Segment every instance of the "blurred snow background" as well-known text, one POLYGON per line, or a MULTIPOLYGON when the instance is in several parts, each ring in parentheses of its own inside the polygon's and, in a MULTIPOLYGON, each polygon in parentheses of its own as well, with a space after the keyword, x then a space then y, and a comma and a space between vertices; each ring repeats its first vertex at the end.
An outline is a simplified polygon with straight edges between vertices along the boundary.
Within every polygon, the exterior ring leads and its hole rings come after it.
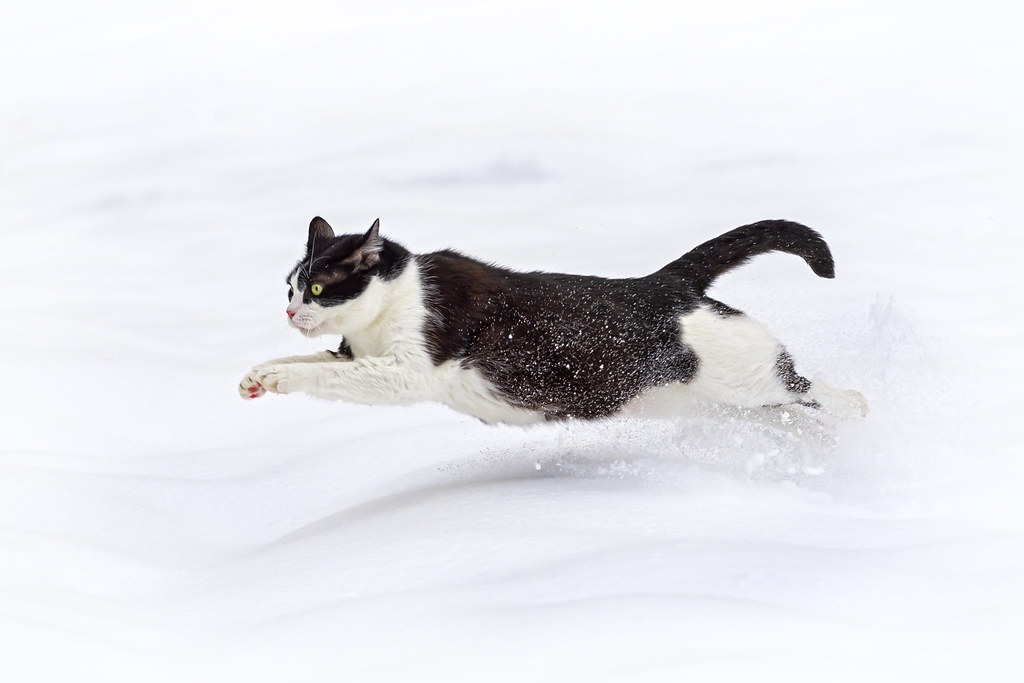
POLYGON ((877 1, 472 3, 450 0, 428 3, 6 2, 0 29, 0 346, 6 358, 0 410, 0 676, 5 681, 338 681, 1019 680, 1024 673, 1024 537, 1021 362, 1024 53, 1008 4, 877 1), (838 280, 820 281, 797 258, 770 255, 720 280, 712 294, 767 323, 790 347, 802 372, 864 391, 874 409, 866 421, 835 426, 801 414, 707 410, 670 419, 516 429, 486 427, 441 407, 373 408, 274 396, 244 404, 234 387, 252 363, 323 346, 286 328, 284 281, 315 213, 345 231, 361 231, 380 215, 384 233, 418 252, 449 246, 514 267, 625 276, 647 273, 727 228, 762 218, 787 217, 821 229, 836 253, 838 280))

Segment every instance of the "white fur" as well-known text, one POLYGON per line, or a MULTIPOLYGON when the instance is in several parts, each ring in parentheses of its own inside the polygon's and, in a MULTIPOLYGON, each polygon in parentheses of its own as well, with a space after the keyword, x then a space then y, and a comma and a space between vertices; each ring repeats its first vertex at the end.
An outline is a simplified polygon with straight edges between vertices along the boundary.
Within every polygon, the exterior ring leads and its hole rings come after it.
POLYGON ((741 406, 752 407, 775 403, 788 403, 793 399, 778 377, 775 364, 784 348, 763 326, 745 315, 722 316, 707 308, 699 308, 679 319, 683 342, 696 353, 698 360, 698 371, 689 385, 692 390, 712 400, 741 406))
POLYGON ((856 391, 835 389, 819 381, 812 381, 809 390, 804 395, 790 392, 779 376, 776 364, 784 348, 761 324, 743 314, 722 316, 707 308, 700 308, 681 317, 679 322, 683 342, 695 352, 698 358, 698 371, 688 386, 689 390, 709 400, 747 407, 807 401, 817 402, 825 411, 842 418, 864 417, 868 410, 866 399, 856 391))
POLYGON ((837 389, 816 380, 812 384, 807 396, 812 400, 817 402, 825 411, 841 419, 850 419, 866 417, 869 411, 868 402, 862 394, 854 390, 837 389))
MULTIPOLYGON (((279 393, 301 392, 320 398, 371 404, 408 404, 423 401, 437 401, 489 423, 529 424, 544 420, 542 413, 510 405, 480 373, 453 360, 434 366, 422 332, 428 314, 418 263, 414 258, 397 278, 387 281, 375 276, 361 295, 344 304, 328 307, 303 303, 297 275, 292 277, 291 324, 308 336, 342 335, 352 350, 356 360, 340 359, 328 352, 277 359, 253 367, 238 387, 243 398, 258 398, 268 391, 279 393)), ((860 393, 835 389, 816 381, 805 395, 790 393, 779 377, 776 363, 784 348, 764 327, 743 314, 722 316, 707 308, 700 308, 679 318, 681 338, 698 356, 698 371, 690 383, 657 388, 631 402, 636 407, 665 392, 748 407, 816 400, 826 411, 843 418, 867 415, 867 405, 860 393)))
POLYGON ((375 276, 364 292, 354 299, 338 306, 324 307, 315 303, 303 304, 296 275, 292 278, 293 296, 288 309, 295 312, 291 324, 307 335, 341 334, 356 356, 355 360, 339 359, 327 352, 310 356, 277 359, 256 366, 244 378, 238 389, 244 398, 257 398, 267 391, 278 393, 302 392, 320 398, 372 404, 407 404, 428 400, 440 402, 490 423, 530 424, 544 419, 541 413, 509 405, 478 372, 453 360, 434 366, 422 333, 428 311, 423 300, 423 287, 418 265, 414 258, 398 277, 388 282, 375 276))
POLYGON ((459 362, 447 361, 438 368, 439 374, 448 376, 442 381, 439 393, 433 399, 464 413, 470 414, 488 424, 502 423, 520 425, 534 424, 544 420, 543 413, 510 405, 496 392, 491 384, 476 370, 463 367, 459 362))

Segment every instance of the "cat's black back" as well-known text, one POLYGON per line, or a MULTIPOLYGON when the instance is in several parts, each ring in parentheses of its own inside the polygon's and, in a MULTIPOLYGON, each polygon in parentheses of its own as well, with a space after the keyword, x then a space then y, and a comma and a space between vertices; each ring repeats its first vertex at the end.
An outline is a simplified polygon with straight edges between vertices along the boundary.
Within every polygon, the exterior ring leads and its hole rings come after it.
POLYGON ((659 273, 640 278, 618 279, 536 272, 521 273, 485 264, 449 250, 418 257, 428 294, 427 303, 433 314, 426 324, 425 337, 435 364, 454 359, 481 372, 513 405, 540 411, 553 420, 569 417, 592 418, 610 414, 649 387, 674 381, 687 382, 696 370, 697 358, 679 339, 678 317, 695 307, 703 298, 677 277, 659 273))
POLYGON ((767 220, 739 227, 704 243, 649 276, 621 279, 539 272, 521 273, 486 264, 448 250, 417 257, 428 293, 427 305, 432 311, 423 333, 435 365, 453 359, 480 371, 511 404, 541 412, 550 419, 598 417, 611 414, 649 387, 692 380, 700 361, 680 336, 679 318, 701 305, 725 318, 740 312, 703 295, 715 277, 761 253, 783 251, 802 257, 820 277, 834 278, 834 266, 829 248, 817 232, 801 224, 783 220, 767 220))

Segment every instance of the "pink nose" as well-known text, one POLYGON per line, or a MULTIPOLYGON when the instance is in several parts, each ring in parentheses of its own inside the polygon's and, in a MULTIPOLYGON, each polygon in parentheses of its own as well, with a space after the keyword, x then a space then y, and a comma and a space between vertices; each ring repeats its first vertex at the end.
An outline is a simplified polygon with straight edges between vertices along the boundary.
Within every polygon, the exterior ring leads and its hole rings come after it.
POLYGON ((288 309, 286 311, 289 319, 293 318, 296 312, 292 310, 288 309))

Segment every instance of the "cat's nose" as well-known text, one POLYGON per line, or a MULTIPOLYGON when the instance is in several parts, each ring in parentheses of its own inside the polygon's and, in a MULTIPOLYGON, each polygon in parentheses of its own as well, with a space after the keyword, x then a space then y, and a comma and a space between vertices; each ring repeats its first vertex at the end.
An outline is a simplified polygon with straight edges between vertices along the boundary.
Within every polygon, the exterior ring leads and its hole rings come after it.
POLYGON ((286 312, 290 320, 291 319, 293 318, 296 312, 295 311, 290 309, 286 309, 286 312))

